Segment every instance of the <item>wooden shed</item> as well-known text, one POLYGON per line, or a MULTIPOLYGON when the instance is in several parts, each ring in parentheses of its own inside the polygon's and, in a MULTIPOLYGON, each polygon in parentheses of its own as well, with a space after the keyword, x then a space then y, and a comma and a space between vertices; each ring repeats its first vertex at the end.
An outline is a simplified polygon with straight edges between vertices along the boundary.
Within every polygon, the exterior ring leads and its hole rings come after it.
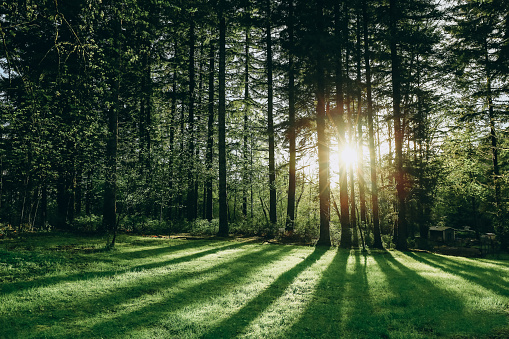
POLYGON ((434 226, 429 228, 429 240, 450 242, 455 240, 455 229, 450 227, 438 226, 434 226))

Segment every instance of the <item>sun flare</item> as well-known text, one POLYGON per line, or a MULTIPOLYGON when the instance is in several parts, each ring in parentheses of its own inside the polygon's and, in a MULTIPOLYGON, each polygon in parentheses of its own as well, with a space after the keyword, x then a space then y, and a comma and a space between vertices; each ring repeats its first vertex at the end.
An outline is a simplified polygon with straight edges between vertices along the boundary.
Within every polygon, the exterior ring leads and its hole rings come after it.
POLYGON ((352 165, 356 165, 355 164, 357 160, 357 153, 354 149, 347 145, 345 145, 341 151, 340 155, 341 165, 349 167, 352 165))
POLYGON ((340 168, 347 169, 349 170, 351 166, 356 166, 357 162, 357 153, 355 149, 345 144, 339 151, 337 147, 331 147, 330 152, 329 158, 330 178, 331 183, 338 184, 339 180, 340 168))

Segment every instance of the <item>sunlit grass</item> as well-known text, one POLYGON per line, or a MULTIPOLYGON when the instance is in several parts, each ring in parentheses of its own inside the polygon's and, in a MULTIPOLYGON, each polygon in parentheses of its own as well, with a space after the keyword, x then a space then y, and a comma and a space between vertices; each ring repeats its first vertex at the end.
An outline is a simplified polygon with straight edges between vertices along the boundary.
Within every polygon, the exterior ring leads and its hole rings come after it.
POLYGON ((209 240, 158 239, 126 236, 121 237, 114 251, 102 251, 104 240, 97 238, 79 238, 68 236, 35 236, 20 240, 0 240, 0 338, 130 338, 261 338, 358 338, 507 337, 509 333, 509 265, 508 261, 470 259, 412 252, 380 251, 364 254, 358 250, 345 250, 269 244, 249 239, 209 240))

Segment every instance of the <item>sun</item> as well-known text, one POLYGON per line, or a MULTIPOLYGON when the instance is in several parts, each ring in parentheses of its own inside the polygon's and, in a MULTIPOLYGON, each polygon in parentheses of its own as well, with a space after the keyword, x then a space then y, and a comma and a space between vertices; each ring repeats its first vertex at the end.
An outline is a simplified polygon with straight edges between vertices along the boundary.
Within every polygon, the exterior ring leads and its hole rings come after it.
POLYGON ((330 178, 331 183, 338 184, 339 180, 340 168, 349 170, 352 166, 356 166, 357 160, 357 154, 356 150, 348 145, 344 145, 339 151, 336 144, 336 147, 331 147, 329 156, 330 178))
POLYGON ((338 168, 338 166, 349 168, 353 165, 354 166, 356 165, 358 156, 356 150, 348 145, 344 145, 340 150, 332 148, 330 150, 330 157, 329 161, 332 168, 338 168))
POLYGON ((349 167, 356 164, 357 160, 357 151, 348 145, 344 145, 344 146, 341 151, 340 155, 341 165, 348 167, 349 167))

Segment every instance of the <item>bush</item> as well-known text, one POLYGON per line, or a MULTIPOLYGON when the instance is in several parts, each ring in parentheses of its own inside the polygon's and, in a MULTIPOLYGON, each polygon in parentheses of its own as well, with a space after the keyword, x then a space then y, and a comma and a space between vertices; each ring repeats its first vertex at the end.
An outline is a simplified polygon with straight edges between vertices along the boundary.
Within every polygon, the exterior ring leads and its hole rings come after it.
POLYGON ((219 226, 219 219, 214 219, 210 222, 206 219, 198 219, 193 222, 191 226, 191 232, 192 234, 201 235, 214 235, 218 232, 219 226))
POLYGON ((175 232, 173 223, 162 220, 152 219, 142 215, 129 215, 124 218, 121 222, 119 226, 120 230, 131 232, 139 234, 167 234, 175 232))
POLYGON ((100 228, 102 223, 102 216, 91 214, 92 215, 82 216, 76 217, 73 222, 72 226, 75 231, 83 233, 93 233, 97 232, 100 228))
POLYGON ((393 239, 392 235, 387 234, 383 234, 382 236, 381 234, 382 241, 384 248, 389 249, 394 248, 395 246, 394 242, 393 244, 393 239))

